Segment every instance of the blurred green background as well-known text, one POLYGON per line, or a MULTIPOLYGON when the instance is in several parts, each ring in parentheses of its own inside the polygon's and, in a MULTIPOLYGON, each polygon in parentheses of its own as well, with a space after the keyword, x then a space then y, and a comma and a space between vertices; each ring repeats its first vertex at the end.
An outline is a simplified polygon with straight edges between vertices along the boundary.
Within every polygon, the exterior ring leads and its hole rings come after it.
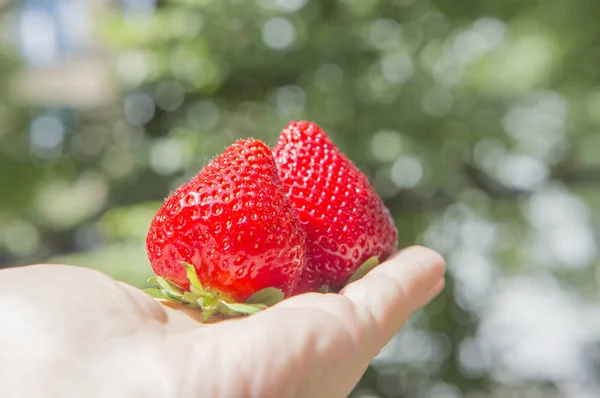
POLYGON ((448 260, 448 285, 442 295, 414 317, 373 362, 352 396, 357 397, 599 397, 600 389, 600 325, 598 240, 600 195, 600 2, 593 0, 164 0, 85 1, 81 0, 0 0, 0 268, 44 261, 93 267, 140 287, 151 273, 143 243, 150 219, 165 196, 236 139, 253 135, 272 145, 289 119, 317 121, 369 177, 392 211, 400 231, 400 245, 423 244, 439 250, 448 260))

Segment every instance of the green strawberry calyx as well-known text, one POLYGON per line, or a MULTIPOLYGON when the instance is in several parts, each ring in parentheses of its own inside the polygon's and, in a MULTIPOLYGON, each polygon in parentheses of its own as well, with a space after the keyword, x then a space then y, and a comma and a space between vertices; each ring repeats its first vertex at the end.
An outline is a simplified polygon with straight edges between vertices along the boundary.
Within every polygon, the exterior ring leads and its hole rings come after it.
POLYGON ((376 267, 380 264, 378 256, 372 256, 365 261, 350 277, 346 284, 347 285, 356 281, 360 279, 366 275, 370 271, 376 267))
POLYGON ((215 314, 220 314, 229 317, 233 317, 252 314, 265 309, 283 300, 284 296, 283 292, 279 289, 274 287, 268 287, 257 292, 251 296, 243 303, 231 302, 225 299, 221 293, 205 289, 198 278, 193 265, 183 262, 181 263, 186 269, 187 276, 190 283, 190 290, 186 291, 162 277, 156 276, 147 280, 159 287, 144 289, 146 293, 155 298, 169 300, 188 307, 199 307, 202 311, 202 319, 205 323, 215 314))
MULTIPOLYGON (((359 266, 350 277, 344 286, 344 287, 362 278, 370 271, 379 265, 380 263, 378 256, 372 256, 359 266)), ((321 293, 338 293, 338 291, 334 289, 330 288, 330 285, 325 284, 320 287, 318 291, 321 293)))

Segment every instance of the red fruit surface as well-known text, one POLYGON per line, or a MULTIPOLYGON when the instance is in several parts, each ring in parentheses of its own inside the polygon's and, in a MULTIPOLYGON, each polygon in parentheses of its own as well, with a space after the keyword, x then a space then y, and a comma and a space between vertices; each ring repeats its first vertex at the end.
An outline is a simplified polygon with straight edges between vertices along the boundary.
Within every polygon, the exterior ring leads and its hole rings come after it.
POLYGON ((197 176, 174 192, 162 205, 152 221, 147 237, 147 251, 153 269, 156 274, 185 289, 189 289, 189 282, 182 261, 193 265, 200 281, 205 288, 232 302, 243 302, 254 293, 266 287, 275 287, 281 289, 285 296, 289 295, 295 285, 302 267, 305 254, 305 236, 296 214, 282 188, 278 177, 275 163, 270 148, 258 140, 247 139, 236 142, 206 166, 197 176))
POLYGON ((324 284, 336 290, 341 288, 360 265, 372 256, 377 256, 381 262, 397 249, 397 231, 390 213, 370 184, 367 178, 332 142, 322 129, 313 122, 292 122, 283 130, 273 151, 282 184, 306 231, 307 253, 306 263, 294 294, 317 290, 324 284))

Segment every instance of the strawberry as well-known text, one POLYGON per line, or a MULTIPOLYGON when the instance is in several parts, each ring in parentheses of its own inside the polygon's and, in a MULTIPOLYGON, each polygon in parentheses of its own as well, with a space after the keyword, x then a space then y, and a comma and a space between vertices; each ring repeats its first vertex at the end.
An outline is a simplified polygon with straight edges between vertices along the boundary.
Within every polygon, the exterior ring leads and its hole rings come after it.
POLYGON ((147 237, 147 251, 152 267, 158 278, 153 279, 163 290, 149 289, 152 295, 203 307, 209 315, 216 311, 227 315, 254 312, 265 300, 264 292, 271 297, 273 292, 277 292, 277 301, 290 294, 298 279, 305 257, 305 235, 296 214, 282 188, 273 156, 269 147, 254 138, 237 141, 211 162, 190 181, 179 188, 161 206, 151 223, 147 237))
POLYGON ((294 294, 326 288, 339 291, 362 265, 370 266, 383 260, 397 249, 397 230, 389 211, 370 184, 367 178, 332 142, 322 129, 314 123, 292 121, 282 132, 273 150, 282 184, 306 231, 307 255, 306 263, 294 294))

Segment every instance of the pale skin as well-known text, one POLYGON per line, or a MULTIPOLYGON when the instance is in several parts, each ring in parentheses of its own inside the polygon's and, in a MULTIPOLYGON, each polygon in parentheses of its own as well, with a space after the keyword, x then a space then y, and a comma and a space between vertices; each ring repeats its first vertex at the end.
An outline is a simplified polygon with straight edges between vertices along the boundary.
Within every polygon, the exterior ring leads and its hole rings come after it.
POLYGON ((0 270, 0 382, 3 397, 262 397, 346 397, 357 383, 370 362, 413 313, 431 300, 444 288, 445 263, 440 255, 424 247, 411 247, 400 252, 337 294, 307 294, 293 297, 255 315, 207 324, 199 324, 197 311, 154 300, 141 291, 93 270, 65 265, 37 265, 0 270))

